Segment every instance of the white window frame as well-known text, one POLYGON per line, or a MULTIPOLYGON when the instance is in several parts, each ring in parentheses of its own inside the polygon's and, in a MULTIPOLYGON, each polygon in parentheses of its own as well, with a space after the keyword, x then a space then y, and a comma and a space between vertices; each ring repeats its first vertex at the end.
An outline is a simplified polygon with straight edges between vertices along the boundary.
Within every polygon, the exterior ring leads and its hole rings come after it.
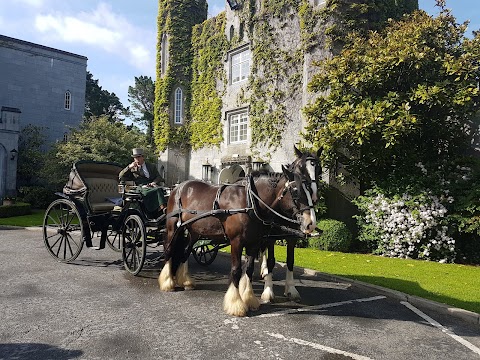
POLYGON ((246 111, 241 111, 232 113, 228 115, 228 134, 229 144, 237 144, 246 143, 248 139, 248 121, 249 117, 248 115, 248 111, 244 110, 246 111))
POLYGON ((174 124, 183 124, 183 90, 179 87, 178 86, 175 90, 174 95, 174 124))
POLYGON ((64 102, 64 109, 67 110, 71 110, 72 100, 71 92, 67 90, 65 93, 64 102))
POLYGON ((247 47, 231 53, 229 57, 230 66, 230 74, 231 84, 236 84, 247 80, 250 73, 250 69, 251 53, 250 49, 247 47))

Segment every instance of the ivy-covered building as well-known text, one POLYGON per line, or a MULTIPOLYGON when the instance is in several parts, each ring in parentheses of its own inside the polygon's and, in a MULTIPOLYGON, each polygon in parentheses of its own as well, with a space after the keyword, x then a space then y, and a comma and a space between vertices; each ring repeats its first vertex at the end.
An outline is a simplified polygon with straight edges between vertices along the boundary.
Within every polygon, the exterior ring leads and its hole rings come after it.
POLYGON ((389 18, 398 18, 404 13, 418 8, 418 0, 226 0, 226 10, 215 17, 207 19, 207 4, 205 0, 159 0, 156 97, 155 110, 155 141, 160 153, 161 164, 168 186, 190 178, 200 178, 216 183, 230 183, 253 170, 263 167, 273 171, 281 171, 281 165, 291 162, 294 156, 293 145, 302 146, 302 132, 306 124, 302 109, 318 95, 310 93, 307 87, 314 73, 320 71, 316 63, 333 54, 340 48, 342 36, 354 29, 358 31, 374 30, 389 18))

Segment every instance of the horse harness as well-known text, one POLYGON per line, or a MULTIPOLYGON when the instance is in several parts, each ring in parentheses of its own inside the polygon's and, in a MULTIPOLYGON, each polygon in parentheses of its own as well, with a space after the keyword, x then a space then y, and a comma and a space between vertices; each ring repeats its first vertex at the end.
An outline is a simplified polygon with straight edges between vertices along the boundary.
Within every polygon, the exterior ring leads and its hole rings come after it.
MULTIPOLYGON (((242 213, 247 213, 251 218, 256 220, 268 227, 277 228, 295 237, 304 238, 306 235, 302 232, 291 227, 282 225, 277 223, 273 220, 266 220, 259 214, 258 207, 260 203, 270 212, 275 216, 294 225, 300 224, 299 221, 285 216, 279 213, 270 206, 264 202, 256 192, 252 176, 248 175, 245 180, 240 183, 230 184, 224 184, 219 187, 212 205, 212 210, 202 210, 186 209, 182 208, 181 200, 179 195, 180 191, 177 192, 176 197, 177 205, 178 209, 172 212, 167 214, 167 220, 172 217, 178 217, 175 233, 189 224, 209 216, 213 216, 232 215, 242 213), (222 192, 229 186, 243 186, 246 190, 246 199, 247 203, 245 208, 231 209, 221 209, 219 203, 222 192), (182 222, 181 215, 183 213, 198 215, 190 219, 182 222)), ((297 203, 300 197, 299 191, 296 185, 297 181, 290 181, 287 179, 283 189, 279 196, 275 199, 274 204, 279 201, 290 191, 294 205, 293 217, 300 212, 313 208, 313 204, 306 207, 298 208, 297 203)), ((226 241, 229 242, 222 221, 221 223, 224 236, 226 241)), ((305 192, 308 193, 306 188, 305 181, 302 181, 302 186, 305 192)))

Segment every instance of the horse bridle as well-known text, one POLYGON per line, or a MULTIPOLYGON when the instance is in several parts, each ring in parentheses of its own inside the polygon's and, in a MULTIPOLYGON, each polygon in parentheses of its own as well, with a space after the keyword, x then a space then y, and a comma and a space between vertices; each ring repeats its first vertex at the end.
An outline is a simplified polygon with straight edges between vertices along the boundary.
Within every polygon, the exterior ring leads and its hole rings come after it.
MULTIPOLYGON (((287 180, 284 186, 280 195, 277 199, 279 202, 285 196, 288 191, 292 198, 294 206, 293 207, 294 211, 292 215, 294 217, 299 213, 311 210, 314 206, 312 198, 310 193, 307 188, 312 189, 308 186, 309 182, 308 180, 302 180, 301 185, 305 194, 308 194, 307 199, 312 203, 307 206, 303 206, 299 205, 300 194, 300 190, 298 188, 297 180, 291 181, 287 180), (296 185, 295 187, 292 185, 296 185)), ((297 174, 299 176, 301 175, 297 174)), ((299 223, 299 221, 296 222, 299 223)))

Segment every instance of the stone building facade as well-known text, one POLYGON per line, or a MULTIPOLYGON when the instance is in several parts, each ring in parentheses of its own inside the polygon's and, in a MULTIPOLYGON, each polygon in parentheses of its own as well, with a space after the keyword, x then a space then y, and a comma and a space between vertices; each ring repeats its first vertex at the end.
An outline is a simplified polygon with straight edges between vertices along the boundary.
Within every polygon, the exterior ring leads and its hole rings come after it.
POLYGON ((16 175, 19 135, 22 128, 29 124, 42 127, 47 138, 47 143, 61 141, 67 136, 70 127, 76 127, 81 121, 84 113, 87 57, 0 35, 0 103, 1 111, 0 134, 0 198, 15 191, 17 182, 16 175))

